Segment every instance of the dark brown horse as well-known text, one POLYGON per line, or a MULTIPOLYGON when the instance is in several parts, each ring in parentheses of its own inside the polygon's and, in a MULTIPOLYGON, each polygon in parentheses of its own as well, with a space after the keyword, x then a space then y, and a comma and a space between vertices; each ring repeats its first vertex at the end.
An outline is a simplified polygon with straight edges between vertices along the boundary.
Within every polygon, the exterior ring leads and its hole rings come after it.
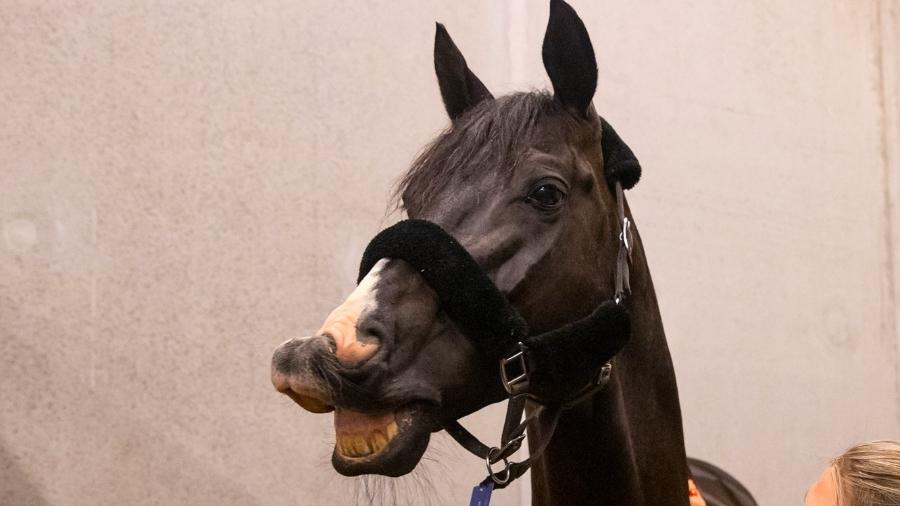
MULTIPOLYGON (((582 21, 564 1, 553 0, 543 54, 554 93, 518 93, 495 98, 473 73, 443 27, 438 24, 435 45, 435 65, 441 93, 452 124, 418 158, 401 182, 399 194, 408 217, 435 222, 459 241, 535 332, 545 332, 587 315, 603 301, 613 298, 618 229, 616 200, 600 146, 606 133, 592 103, 598 76, 594 53, 582 21)), ((290 340, 277 349, 273 361, 273 385, 312 413, 334 412, 336 435, 333 465, 342 474, 404 475, 416 466, 440 420, 456 419, 505 398, 496 360, 487 360, 442 309, 441 300, 416 269, 401 259, 381 259, 342 305, 333 311, 314 337, 290 340)), ((534 504, 649 505, 687 505, 689 476, 675 376, 642 243, 635 230, 631 269, 631 293, 626 303, 631 315, 631 339, 614 360, 613 376, 605 388, 562 414, 555 435, 532 470, 534 504)))

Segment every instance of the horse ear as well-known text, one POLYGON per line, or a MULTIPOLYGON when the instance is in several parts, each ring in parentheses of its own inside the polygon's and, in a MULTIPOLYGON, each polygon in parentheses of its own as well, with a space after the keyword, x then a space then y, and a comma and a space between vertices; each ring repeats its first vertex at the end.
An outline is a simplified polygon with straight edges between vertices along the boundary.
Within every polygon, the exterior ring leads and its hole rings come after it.
POLYGON ((609 123, 602 116, 600 120, 602 129, 601 146, 604 163, 604 175, 609 185, 613 186, 615 182, 621 183, 623 189, 630 189, 637 183, 641 175, 641 165, 630 148, 620 137, 609 123))
POLYGON ((442 24, 436 22, 436 27, 434 51, 434 63, 441 94, 446 109, 451 120, 455 120, 468 110, 482 101, 493 97, 486 87, 468 67, 465 59, 442 24))
POLYGON ((550 0, 550 14, 542 50, 543 63, 553 85, 555 97, 571 111, 581 117, 587 117, 590 104, 596 89, 598 72, 595 55, 588 33, 582 21, 572 7, 563 0, 550 0))

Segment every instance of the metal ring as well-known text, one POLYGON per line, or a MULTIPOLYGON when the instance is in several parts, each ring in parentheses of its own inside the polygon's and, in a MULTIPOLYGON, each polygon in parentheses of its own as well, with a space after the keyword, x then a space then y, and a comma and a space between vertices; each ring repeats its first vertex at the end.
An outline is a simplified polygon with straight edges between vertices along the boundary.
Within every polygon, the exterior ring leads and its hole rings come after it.
POLYGON ((510 480, 511 476, 510 461, 505 457, 501 458, 504 464, 504 469, 499 472, 495 473, 491 466, 491 457, 495 452, 499 452, 501 450, 496 447, 489 448, 489 450, 485 458, 486 467, 490 478, 496 485, 506 485, 510 480), (503 478, 499 477, 503 474, 503 478))

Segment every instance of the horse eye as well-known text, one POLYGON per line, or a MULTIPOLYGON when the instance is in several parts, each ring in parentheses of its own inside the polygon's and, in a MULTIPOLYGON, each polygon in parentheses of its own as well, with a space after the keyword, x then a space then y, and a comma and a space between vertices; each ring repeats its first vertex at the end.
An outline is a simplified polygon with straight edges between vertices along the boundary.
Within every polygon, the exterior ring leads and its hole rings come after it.
POLYGON ((557 186, 550 184, 542 184, 531 191, 526 199, 530 203, 544 210, 551 210, 557 208, 563 201, 565 194, 557 186))

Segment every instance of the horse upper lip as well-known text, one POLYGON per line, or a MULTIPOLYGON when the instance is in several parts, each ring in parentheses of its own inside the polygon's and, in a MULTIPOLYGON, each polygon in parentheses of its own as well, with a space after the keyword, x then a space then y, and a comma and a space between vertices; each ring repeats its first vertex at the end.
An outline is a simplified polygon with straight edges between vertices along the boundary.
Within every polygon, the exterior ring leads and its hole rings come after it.
POLYGON ((334 408, 330 395, 321 389, 313 388, 298 383, 295 378, 290 375, 274 371, 272 377, 272 382, 276 390, 288 396, 305 409, 314 413, 324 413, 332 411, 334 408))
POLYGON ((326 335, 302 340, 292 339, 282 344, 274 353, 272 362, 271 381, 276 390, 290 397, 303 408, 314 413, 327 413, 339 407, 365 412, 393 410, 416 403, 436 406, 440 405, 440 391, 421 386, 409 389, 410 385, 400 386, 395 382, 389 385, 384 384, 385 369, 383 364, 369 362, 357 368, 340 367, 336 364, 313 365, 316 360, 328 360, 333 340, 326 335))
POLYGON ((278 391, 288 396, 303 408, 314 413, 328 413, 339 407, 363 412, 393 411, 415 404, 424 405, 432 408, 440 405, 437 400, 419 396, 400 398, 366 398, 365 406, 359 399, 354 402, 344 402, 334 399, 327 390, 299 384, 288 377, 280 377, 276 373, 273 377, 273 384, 278 391))

